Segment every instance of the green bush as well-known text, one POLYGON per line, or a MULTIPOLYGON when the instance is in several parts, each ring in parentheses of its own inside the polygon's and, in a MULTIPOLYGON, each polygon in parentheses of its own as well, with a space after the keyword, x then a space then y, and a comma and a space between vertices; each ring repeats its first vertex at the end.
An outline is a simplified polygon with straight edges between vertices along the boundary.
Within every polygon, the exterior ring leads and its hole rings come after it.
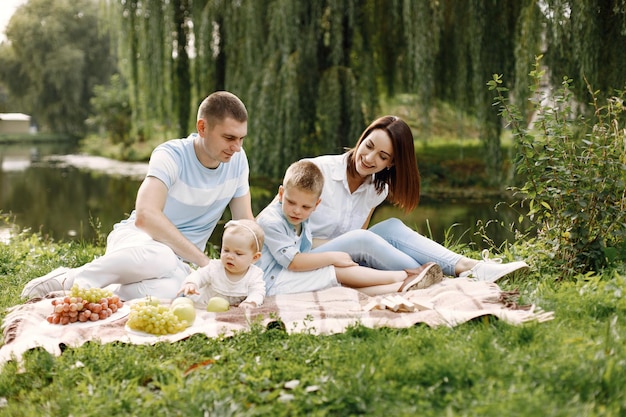
POLYGON ((517 147, 516 169, 525 184, 511 188, 522 197, 521 204, 527 204, 528 215, 537 233, 537 238, 546 255, 554 261, 552 265, 563 271, 563 279, 592 270, 598 270, 626 257, 626 151, 626 134, 623 126, 624 108, 624 92, 619 91, 602 106, 598 103, 598 93, 588 87, 591 98, 589 109, 594 111, 588 115, 580 114, 571 93, 572 80, 565 76, 561 86, 553 98, 546 97, 539 86, 544 73, 539 69, 540 55, 531 74, 531 109, 535 114, 534 125, 528 128, 519 110, 503 95, 508 91, 502 84, 501 76, 495 75, 488 83, 489 89, 496 92, 495 102, 501 115, 511 128, 517 147))

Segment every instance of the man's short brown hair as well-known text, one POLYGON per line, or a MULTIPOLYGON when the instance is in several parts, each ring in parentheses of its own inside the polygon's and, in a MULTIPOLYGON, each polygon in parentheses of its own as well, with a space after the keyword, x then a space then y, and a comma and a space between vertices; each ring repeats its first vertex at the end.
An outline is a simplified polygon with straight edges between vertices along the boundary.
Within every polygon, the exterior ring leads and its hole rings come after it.
POLYGON ((246 122, 248 119, 247 109, 241 100, 235 95, 226 91, 217 91, 205 98, 200 105, 198 111, 198 120, 205 120, 209 127, 213 127, 229 117, 239 122, 246 122))

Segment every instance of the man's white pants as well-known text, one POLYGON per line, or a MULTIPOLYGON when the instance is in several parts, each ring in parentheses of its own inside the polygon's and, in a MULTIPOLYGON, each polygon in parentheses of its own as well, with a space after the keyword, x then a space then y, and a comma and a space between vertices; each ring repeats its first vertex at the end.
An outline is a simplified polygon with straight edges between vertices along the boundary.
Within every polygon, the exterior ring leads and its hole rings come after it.
POLYGON ((191 272, 191 268, 185 263, 165 244, 155 241, 146 233, 131 224, 124 224, 117 227, 107 236, 107 247, 104 255, 80 267, 69 271, 67 277, 81 288, 97 287, 101 289, 110 285, 119 284, 114 290, 123 300, 152 296, 158 298, 175 298, 178 291, 187 275, 191 272))

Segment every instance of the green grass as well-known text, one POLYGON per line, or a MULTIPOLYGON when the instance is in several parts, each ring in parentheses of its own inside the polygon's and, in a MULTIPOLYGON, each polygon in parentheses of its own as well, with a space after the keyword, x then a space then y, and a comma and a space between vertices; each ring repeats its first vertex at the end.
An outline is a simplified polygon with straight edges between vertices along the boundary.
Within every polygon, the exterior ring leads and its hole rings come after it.
MULTIPOLYGON (((198 334, 184 341, 147 346, 89 343, 79 348, 67 348, 59 358, 37 349, 26 353, 23 364, 9 363, 0 371, 0 416, 101 416, 105 415, 160 416, 494 416, 626 416, 626 297, 626 266, 622 262, 603 272, 564 282, 542 253, 548 248, 520 244, 503 248, 505 257, 514 254, 530 261, 533 267, 528 277, 498 282, 505 289, 519 289, 521 304, 534 304, 556 315, 552 321, 514 326, 486 317, 451 328, 418 326, 405 329, 372 329, 356 326, 339 335, 287 334, 283 331, 255 326, 252 331, 216 340, 198 334)), ((385 111, 406 118, 414 129, 425 192, 483 184, 480 156, 482 150, 470 119, 442 106, 432 110, 439 112, 427 138, 411 109, 411 102, 401 98, 385 111)), ((78 266, 103 253, 103 247, 88 244, 52 242, 25 233, 9 244, 0 243, 0 310, 22 302, 18 295, 26 282, 59 266, 78 266)), ((451 244, 452 249, 476 256, 467 245, 451 244)), ((511 142, 503 140, 506 150, 511 142)))
MULTIPOLYGON (((356 326, 342 334, 326 336, 295 334, 254 326, 252 331, 225 338, 209 339, 199 334, 177 343, 161 343, 154 346, 88 343, 80 348, 67 348, 59 358, 39 349, 26 353, 23 364, 7 363, 0 373, 0 416, 91 416, 114 415, 153 416, 349 416, 354 415, 383 416, 618 416, 626 414, 626 354, 625 349, 626 281, 622 263, 613 270, 567 282, 557 282, 541 268, 534 268, 529 276, 500 283, 506 289, 520 288, 520 303, 534 303, 556 315, 554 320, 543 323, 530 323, 517 327, 485 317, 453 328, 417 326, 405 329, 372 329, 356 326), (190 366, 204 364, 187 373, 190 366)), ((4 308, 20 303, 19 292, 28 280, 61 265, 77 266, 102 253, 102 248, 86 244, 50 242, 25 233, 9 244, 0 244, 0 307, 4 308)))

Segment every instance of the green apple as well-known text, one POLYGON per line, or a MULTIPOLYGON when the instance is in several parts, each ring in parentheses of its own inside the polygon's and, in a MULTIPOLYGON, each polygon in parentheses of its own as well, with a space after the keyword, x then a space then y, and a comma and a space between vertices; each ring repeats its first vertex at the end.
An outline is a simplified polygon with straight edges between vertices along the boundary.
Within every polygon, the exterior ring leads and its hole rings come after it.
POLYGON ((196 316, 196 311, 193 303, 179 303, 171 308, 172 313, 177 316, 179 320, 188 322, 187 323, 189 327, 194 323, 196 316))
POLYGON ((191 298, 183 297, 176 297, 172 302, 170 307, 173 307, 182 304, 191 304, 193 307, 194 303, 193 300, 189 299, 191 298))
POLYGON ((230 304, 229 306, 229 302, 225 299, 221 297, 212 297, 209 301, 207 305, 207 311, 210 312, 223 312, 229 310, 230 304))

